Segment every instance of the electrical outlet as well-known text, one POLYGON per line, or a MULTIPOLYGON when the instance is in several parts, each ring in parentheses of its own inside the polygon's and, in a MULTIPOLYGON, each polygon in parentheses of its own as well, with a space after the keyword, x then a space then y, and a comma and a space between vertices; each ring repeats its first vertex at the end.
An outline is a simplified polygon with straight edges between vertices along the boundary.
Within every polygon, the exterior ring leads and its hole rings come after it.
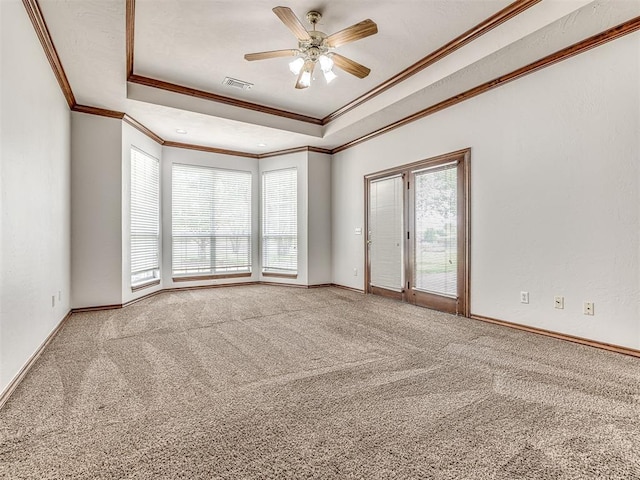
POLYGON ((520 294, 520 302, 524 304, 528 304, 529 302, 529 292, 521 291, 520 294))
POLYGON ((584 309, 583 311, 584 315, 589 315, 593 316, 594 314, 594 302, 585 302, 584 305, 584 309))
POLYGON ((557 309, 564 309, 564 297, 562 296, 555 296, 554 299, 554 307, 557 309))
POLYGON ((358 270, 359 269, 355 268, 353 270, 353 275, 356 276, 358 275, 358 270))

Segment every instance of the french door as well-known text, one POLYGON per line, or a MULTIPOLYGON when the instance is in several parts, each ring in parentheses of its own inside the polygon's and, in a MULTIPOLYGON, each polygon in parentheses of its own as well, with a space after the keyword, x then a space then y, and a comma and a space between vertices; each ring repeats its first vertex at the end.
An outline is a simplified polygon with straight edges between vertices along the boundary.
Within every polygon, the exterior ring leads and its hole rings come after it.
POLYGON ((368 292, 447 312, 468 316, 469 312, 469 205, 469 163, 470 151, 466 149, 390 170, 366 176, 366 288, 368 292))

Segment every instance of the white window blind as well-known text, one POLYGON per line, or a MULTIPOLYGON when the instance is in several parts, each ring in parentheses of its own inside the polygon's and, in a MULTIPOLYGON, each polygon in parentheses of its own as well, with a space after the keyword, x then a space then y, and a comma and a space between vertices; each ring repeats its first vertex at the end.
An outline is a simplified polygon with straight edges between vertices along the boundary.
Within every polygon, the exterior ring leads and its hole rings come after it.
POLYGON ((370 281, 371 285, 397 291, 402 291, 404 282, 404 254, 403 250, 404 240, 403 215, 403 180, 401 174, 393 177, 375 180, 370 183, 369 215, 370 265, 371 276, 370 281))
POLYGON ((160 211, 159 160, 135 148, 131 149, 130 227, 131 283, 133 287, 159 278, 159 257, 160 211))
POLYGON ((224 170, 192 165, 174 164, 172 172, 172 263, 174 275, 242 273, 251 272, 251 172, 224 170))
POLYGON ((414 281, 416 289, 452 297, 456 297, 457 293, 457 163, 453 163, 415 172, 415 248, 414 281))
POLYGON ((297 168, 279 170, 263 172, 262 197, 262 264, 264 273, 296 274, 298 266, 297 231, 297 168))

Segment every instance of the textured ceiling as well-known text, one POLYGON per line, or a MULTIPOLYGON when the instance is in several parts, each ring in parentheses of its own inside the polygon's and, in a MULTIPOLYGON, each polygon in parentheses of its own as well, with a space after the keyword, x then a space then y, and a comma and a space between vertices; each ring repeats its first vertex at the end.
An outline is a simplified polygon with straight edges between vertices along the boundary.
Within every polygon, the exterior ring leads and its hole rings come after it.
MULTIPOLYGON (((582 39, 640 15, 640 0, 543 0, 423 70, 323 126, 127 82, 126 59, 126 0, 40 0, 40 5, 78 104, 126 112, 166 140, 255 153, 308 145, 333 148, 410 115, 439 101, 520 67, 582 39), (179 135, 175 129, 186 129, 189 134, 179 135)), ((497 0, 400 0, 390 1, 340 0, 318 3, 307 0, 278 2, 291 8, 302 21, 306 12, 315 9, 324 13, 318 29, 330 34, 369 17, 378 24, 379 34, 342 46, 337 51, 373 69, 363 81, 338 70, 339 78, 327 86, 320 77, 309 88, 301 91, 294 89, 295 78, 288 70, 288 58, 249 62, 243 59, 244 53, 296 47, 296 39, 270 10, 278 4, 265 1, 139 0, 135 1, 134 73, 240 100, 322 118, 374 88, 511 3, 497 0), (221 86, 226 75, 256 84, 247 92, 221 86)))
MULTIPOLYGON (((139 74, 320 118, 325 116, 403 70, 431 52, 508 5, 510 0, 485 0, 437 1, 409 0, 389 2, 327 2, 318 30, 330 34, 370 17, 379 26, 377 34, 340 47, 337 52, 371 68, 371 74, 362 80, 336 69, 338 78, 328 85, 318 73, 310 89, 298 90, 294 89, 295 77, 288 68, 291 57, 249 62, 243 58, 244 54, 258 51, 297 48, 297 40, 271 10, 276 5, 271 1, 241 1, 242 9, 237 1, 204 2, 200 1, 160 2, 160 9, 156 0, 136 0, 135 72, 139 74), (254 87, 246 92, 221 85, 226 75, 253 83, 254 87)), ((289 5, 306 27, 312 28, 304 19, 307 11, 318 8, 318 1, 302 0, 289 5)))

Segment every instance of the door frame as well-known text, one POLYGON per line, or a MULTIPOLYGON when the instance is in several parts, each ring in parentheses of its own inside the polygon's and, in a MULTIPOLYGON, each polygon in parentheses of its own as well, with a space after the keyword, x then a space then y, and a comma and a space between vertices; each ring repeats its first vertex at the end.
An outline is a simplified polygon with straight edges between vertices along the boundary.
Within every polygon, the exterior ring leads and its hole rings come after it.
MULTIPOLYGON (((380 295, 409 303, 416 303, 410 283, 413 279, 413 267, 412 260, 413 250, 411 246, 412 238, 408 238, 412 224, 410 202, 411 185, 409 183, 412 171, 458 161, 458 220, 457 224, 458 232, 458 270, 457 274, 458 286, 458 299, 454 314, 470 317, 470 184, 470 162, 471 148, 467 148, 369 174, 364 176, 364 233, 363 238, 365 256, 364 269, 365 293, 380 295), (370 274, 371 262, 369 248, 369 211, 370 185, 372 181, 394 175, 402 175, 404 187, 403 202, 403 229, 408 234, 404 235, 405 283, 402 293, 370 286, 370 274)), ((438 299, 434 297, 434 303, 431 308, 448 311, 444 304, 439 304, 438 299)))

